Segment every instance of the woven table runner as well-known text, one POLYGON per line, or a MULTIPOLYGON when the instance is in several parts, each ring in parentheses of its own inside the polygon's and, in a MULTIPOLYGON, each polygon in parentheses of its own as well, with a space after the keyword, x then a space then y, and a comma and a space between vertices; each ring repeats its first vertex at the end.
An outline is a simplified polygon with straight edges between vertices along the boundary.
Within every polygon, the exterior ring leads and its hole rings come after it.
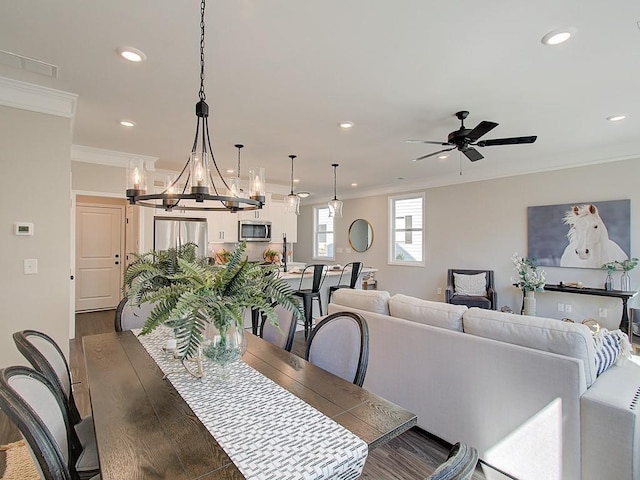
POLYGON ((354 434, 241 361, 229 366, 229 378, 222 380, 216 376, 215 369, 219 368, 204 359, 204 366, 207 376, 202 380, 194 378, 185 371, 179 361, 163 351, 167 339, 171 337, 171 329, 160 327, 149 335, 138 336, 139 330, 132 331, 164 373, 177 372, 166 377, 246 478, 251 480, 338 479, 356 479, 360 476, 368 454, 368 445, 354 434))

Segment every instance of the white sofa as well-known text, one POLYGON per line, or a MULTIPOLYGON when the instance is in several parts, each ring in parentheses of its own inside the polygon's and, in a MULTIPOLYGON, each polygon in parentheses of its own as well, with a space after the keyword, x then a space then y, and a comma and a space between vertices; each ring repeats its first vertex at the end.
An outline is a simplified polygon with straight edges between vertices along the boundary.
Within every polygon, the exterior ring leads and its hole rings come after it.
MULTIPOLYGON (((622 365, 614 365, 596 378, 594 342, 590 330, 583 325, 422 300, 398 294, 391 297, 388 292, 341 289, 334 293, 329 313, 348 310, 360 313, 367 321, 370 336, 369 363, 363 387, 417 414, 419 427, 451 443, 463 441, 477 448, 483 460, 521 480, 617 480, 640 479, 640 365, 636 357, 622 365)), ((485 470, 488 479, 505 477, 485 470)))

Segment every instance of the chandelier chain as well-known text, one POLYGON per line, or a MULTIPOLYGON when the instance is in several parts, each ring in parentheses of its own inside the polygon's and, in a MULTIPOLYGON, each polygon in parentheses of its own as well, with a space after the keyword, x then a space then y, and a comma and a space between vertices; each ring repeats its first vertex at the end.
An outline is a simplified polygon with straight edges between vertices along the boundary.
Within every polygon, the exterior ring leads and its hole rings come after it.
POLYGON ((201 0, 201 18, 200 27, 201 31, 200 46, 200 84, 199 97, 201 101, 206 101, 206 96, 204 90, 205 68, 205 59, 204 55, 205 39, 205 0, 201 0))

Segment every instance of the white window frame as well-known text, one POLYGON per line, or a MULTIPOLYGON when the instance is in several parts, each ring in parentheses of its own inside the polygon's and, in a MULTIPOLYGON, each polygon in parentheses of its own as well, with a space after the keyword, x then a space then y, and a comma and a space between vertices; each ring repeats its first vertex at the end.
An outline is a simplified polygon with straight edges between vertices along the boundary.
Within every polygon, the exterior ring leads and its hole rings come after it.
POLYGON ((331 232, 333 235, 333 256, 324 256, 318 254, 319 247, 318 243, 319 229, 319 210, 325 210, 330 211, 328 204, 323 206, 313 206, 313 224, 314 228, 313 249, 313 260, 335 260, 335 254, 336 246, 335 242, 336 238, 335 231, 335 218, 333 224, 333 229, 331 232))
POLYGON ((421 267, 425 267, 425 254, 426 250, 425 245, 426 234, 425 225, 425 195, 423 191, 422 193, 416 193, 388 196, 388 216, 389 224, 388 232, 389 236, 388 241, 388 265, 397 265, 421 267), (420 231, 422 235, 421 255, 422 261, 406 261, 395 259, 395 236, 396 232, 395 225, 395 202, 400 200, 413 199, 419 199, 421 200, 422 222, 422 229, 414 229, 414 231, 420 231))

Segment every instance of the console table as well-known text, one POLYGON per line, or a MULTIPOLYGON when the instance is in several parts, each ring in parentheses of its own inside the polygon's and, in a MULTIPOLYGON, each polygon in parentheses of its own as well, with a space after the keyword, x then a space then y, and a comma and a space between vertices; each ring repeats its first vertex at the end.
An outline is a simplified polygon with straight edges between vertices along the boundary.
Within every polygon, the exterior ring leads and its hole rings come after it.
POLYGON ((619 298, 622 302, 622 315, 620 325, 620 330, 628 332, 630 343, 633 339, 633 329, 628 314, 628 299, 636 295, 639 292, 635 291, 605 290, 600 288, 586 287, 578 287, 556 284, 547 284, 543 287, 545 291, 549 291, 596 296, 619 298))

